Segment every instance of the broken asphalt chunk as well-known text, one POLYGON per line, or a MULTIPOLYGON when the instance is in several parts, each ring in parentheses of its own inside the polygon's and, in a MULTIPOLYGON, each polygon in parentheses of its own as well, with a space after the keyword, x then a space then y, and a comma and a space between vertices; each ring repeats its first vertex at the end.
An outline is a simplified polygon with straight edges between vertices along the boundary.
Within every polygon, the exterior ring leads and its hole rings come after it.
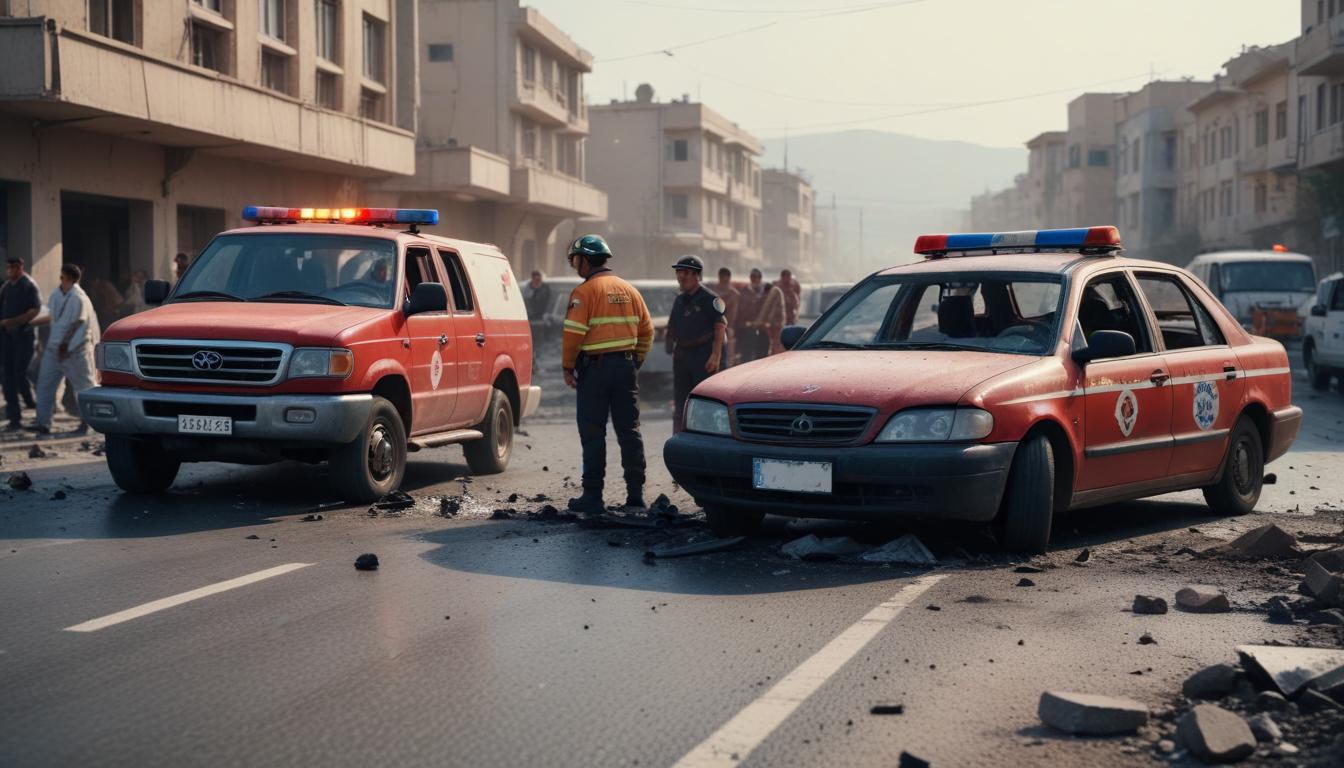
POLYGON ((300 520, 303 522, 311 522, 320 521, 324 519, 323 515, 315 513, 310 514, 306 515, 300 520))
POLYGON ((1043 573, 1044 569, 1036 566, 1028 565, 1020 565, 1014 568, 1014 572, 1021 574, 1034 574, 1043 573))
POLYGON ((1201 704, 1194 707, 1182 717, 1178 724, 1177 735, 1191 753, 1203 761, 1209 763, 1235 762, 1244 758, 1254 752, 1257 741, 1249 725, 1239 715, 1212 704, 1201 704))
POLYGON ((1248 719, 1247 723, 1258 742, 1267 742, 1271 743, 1278 742, 1282 737, 1282 731, 1269 714, 1263 712, 1248 719))
POLYGON ((1036 586, 1035 582, 1028 578, 1023 577, 1018 580, 1015 586, 1020 587, 1032 587, 1036 586))
POLYGON ((745 535, 725 538, 712 539, 675 546, 663 547, 657 547, 645 552, 645 557, 664 558, 672 558, 703 554, 727 550, 740 544, 746 540, 745 535))
POLYGON ((859 554, 867 550, 866 546, 848 537, 837 537, 821 539, 812 533, 784 544, 781 548, 781 553, 795 559, 814 561, 834 560, 840 557, 859 554))
POLYGON ((1329 549, 1315 552, 1307 556, 1307 561, 1318 565, 1330 572, 1335 573, 1344 572, 1344 546, 1340 546, 1329 549))
POLYGON ((1136 614, 1149 615, 1155 615, 1166 614, 1168 611, 1168 605, 1164 598, 1156 596, 1135 595, 1132 606, 1132 612, 1136 614))
POLYGON ((1271 623, 1280 624, 1290 624, 1294 623, 1295 618, 1292 607, 1289 602, 1287 596, 1272 596, 1268 602, 1268 619, 1271 623))
POLYGON ((1085 548, 1075 557, 1074 562, 1081 563, 1089 561, 1090 557, 1090 550, 1087 548, 1085 548))
POLYGON ((1274 687, 1287 698, 1293 699, 1304 689, 1328 690, 1344 683, 1344 650, 1323 648, 1243 645, 1236 648, 1241 658, 1243 668, 1254 677, 1258 677, 1274 687))
POLYGON ((883 545, 860 555, 860 559, 869 562, 916 565, 933 565, 937 563, 937 559, 927 547, 914 534, 906 534, 883 545))
POLYGON ((930 768, 930 762, 902 750, 898 760, 898 768, 930 768))
POLYGON ((356 558, 354 565, 357 570, 370 571, 379 569, 379 560, 376 554, 370 553, 365 553, 356 558))
POLYGON ((1267 524, 1253 529, 1232 541, 1205 550, 1204 554, 1233 559, 1255 560, 1267 558, 1296 557, 1301 554, 1296 538, 1274 524, 1267 524))
POLYGON ((903 704, 877 704, 870 707, 870 714, 880 716, 902 715, 904 712, 904 708, 903 704))
POLYGON ((415 505, 415 500, 408 494, 399 490, 394 490, 377 501, 369 509, 369 514, 374 517, 381 512, 396 512, 411 508, 415 505))
POLYGON ((1182 686, 1182 693, 1189 699, 1216 700, 1230 694, 1234 691, 1241 676, 1241 671, 1233 665, 1224 663, 1209 666, 1193 674, 1185 680, 1182 686))
POLYGON ((8 484, 11 489, 18 490, 27 490, 31 488, 33 484, 31 480, 26 472, 17 472, 10 475, 8 479, 8 484))
POLYGON ((509 509, 496 509, 492 511, 489 519, 497 520, 512 519, 514 511, 509 509))
POLYGON ((1230 611, 1230 604, 1225 594, 1216 588, 1208 585, 1190 585, 1179 590, 1176 594, 1176 606, 1184 611, 1195 613, 1218 613, 1230 611))
POLYGON ((1306 591, 1318 601, 1326 605, 1338 605, 1344 595, 1344 575, 1331 573, 1318 562, 1308 560, 1304 565, 1305 577, 1303 583, 1306 591))
POLYGON ((1043 722, 1053 728, 1069 734, 1103 736, 1134 732, 1148 721, 1148 707, 1139 702, 1123 698, 1092 694, 1047 691, 1042 694, 1038 706, 1038 715, 1043 722))
POLYGON ((439 514, 444 517, 454 517, 460 510, 462 504, 460 497, 441 497, 440 504, 439 514))
POLYGON ((66 492, 62 490, 58 490, 48 499, 54 501, 65 500, 67 496, 66 492))

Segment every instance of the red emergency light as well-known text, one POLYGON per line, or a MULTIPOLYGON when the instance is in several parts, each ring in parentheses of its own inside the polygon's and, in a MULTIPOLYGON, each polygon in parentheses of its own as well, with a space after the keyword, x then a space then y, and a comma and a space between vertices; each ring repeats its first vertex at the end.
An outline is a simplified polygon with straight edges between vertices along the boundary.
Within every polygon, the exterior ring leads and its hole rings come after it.
POLYGON ((243 211, 242 219, 259 223, 289 223, 310 222, 364 224, 415 224, 436 225, 439 220, 439 212, 433 209, 361 208, 345 207, 319 208, 297 208, 266 206, 246 206, 243 211))
POLYGON ((981 251, 1026 251, 1088 249, 1111 252, 1119 249, 1121 242, 1118 229, 1112 225, 1082 228, 1020 231, 1016 232, 923 235, 918 237, 913 252, 933 258, 939 258, 950 252, 981 251))

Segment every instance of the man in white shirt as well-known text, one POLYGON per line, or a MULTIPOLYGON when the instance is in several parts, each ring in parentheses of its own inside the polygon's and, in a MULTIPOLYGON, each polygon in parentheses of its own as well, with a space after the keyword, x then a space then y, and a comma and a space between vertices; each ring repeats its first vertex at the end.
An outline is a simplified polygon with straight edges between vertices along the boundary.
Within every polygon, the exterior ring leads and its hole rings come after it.
MULTIPOLYGON (((62 380, 67 380, 76 395, 96 385, 94 348, 101 336, 96 313, 89 297, 78 284, 82 273, 79 267, 68 263, 61 268, 59 287, 50 295, 47 314, 35 320, 34 324, 51 324, 50 333, 41 363, 37 387, 37 421, 33 429, 40 434, 49 434, 56 404, 61 401, 62 380)), ((77 433, 82 434, 87 431, 87 425, 82 422, 77 433)))

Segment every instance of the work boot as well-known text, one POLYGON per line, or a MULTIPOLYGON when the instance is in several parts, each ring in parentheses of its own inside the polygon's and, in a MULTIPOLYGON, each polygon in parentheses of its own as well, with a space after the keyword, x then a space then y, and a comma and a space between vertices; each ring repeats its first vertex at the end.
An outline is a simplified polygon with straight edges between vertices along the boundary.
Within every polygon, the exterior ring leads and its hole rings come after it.
POLYGON ((568 510, 587 515, 600 515, 606 511, 601 492, 597 490, 585 488, 581 496, 568 500, 568 510))
POLYGON ((642 490, 638 489, 630 489, 627 493, 627 498, 624 507, 638 509, 644 509, 648 507, 643 498, 642 490))

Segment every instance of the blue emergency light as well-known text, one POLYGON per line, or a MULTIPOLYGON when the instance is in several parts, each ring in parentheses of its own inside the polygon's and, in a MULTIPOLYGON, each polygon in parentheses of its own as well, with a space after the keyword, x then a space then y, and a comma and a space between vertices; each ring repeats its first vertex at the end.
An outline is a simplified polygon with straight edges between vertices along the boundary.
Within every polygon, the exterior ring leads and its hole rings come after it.
POLYGON ((948 252, 967 251, 995 251, 999 250, 1026 251, 1050 249, 1055 250, 1075 249, 1102 252, 1119 251, 1121 244, 1118 228, 1112 226, 992 233, 980 233, 924 235, 918 237, 914 249, 915 253, 933 258, 945 256, 948 252))
POLYGON ((363 208, 338 207, 328 208, 295 208, 249 205, 244 208, 242 216, 244 220, 260 223, 328 222, 356 224, 389 224, 436 225, 439 221, 439 211, 432 209, 363 208))

